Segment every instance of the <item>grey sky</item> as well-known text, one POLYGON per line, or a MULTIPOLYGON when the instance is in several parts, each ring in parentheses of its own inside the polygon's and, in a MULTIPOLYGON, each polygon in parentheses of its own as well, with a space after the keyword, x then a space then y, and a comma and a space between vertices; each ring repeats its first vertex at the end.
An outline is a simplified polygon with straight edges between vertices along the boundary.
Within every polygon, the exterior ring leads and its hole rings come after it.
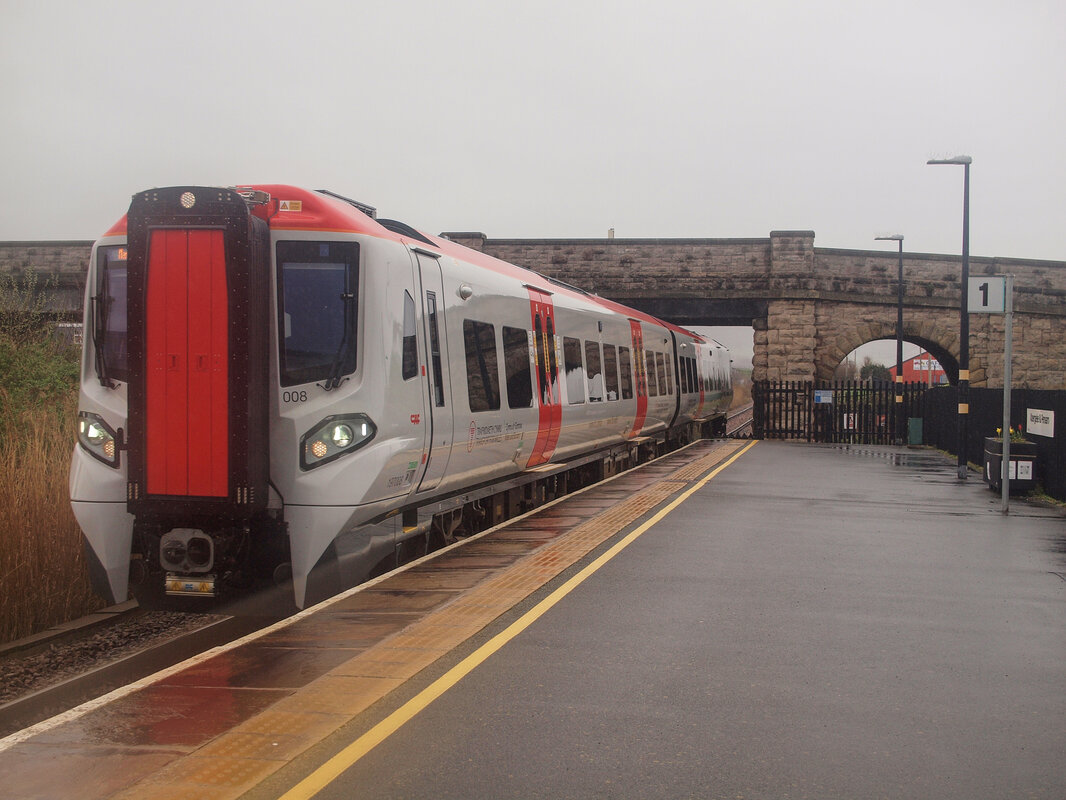
POLYGON ((0 187, 0 240, 95 238, 123 213, 133 192, 161 184, 281 182, 334 189, 430 232, 477 229, 493 237, 600 237, 612 226, 620 237, 765 237, 774 229, 814 229, 818 247, 894 249, 874 235, 901 231, 907 251, 957 253, 961 246, 962 168, 925 166, 927 158, 972 154, 972 253, 1066 260, 1062 223, 1066 180, 1065 5, 1058 0, 950 0, 757 2, 548 0, 525 4, 395 0, 385 3, 188 0, 182 3, 0 0, 0 187))

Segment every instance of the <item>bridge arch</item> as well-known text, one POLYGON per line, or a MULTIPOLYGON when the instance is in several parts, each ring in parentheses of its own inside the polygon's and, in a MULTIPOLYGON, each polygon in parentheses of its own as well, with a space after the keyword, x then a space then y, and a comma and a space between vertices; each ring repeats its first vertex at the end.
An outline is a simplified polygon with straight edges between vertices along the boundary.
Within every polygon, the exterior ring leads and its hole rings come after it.
MULTIPOLYGON (((837 366, 854 349, 872 341, 894 340, 896 333, 896 309, 888 306, 874 307, 858 303, 815 302, 813 310, 814 347, 808 373, 818 380, 832 380, 837 366)), ((919 346, 934 356, 943 366, 951 384, 957 384, 959 371, 959 335, 957 315, 944 314, 942 309, 911 306, 904 306, 903 340, 919 346)), ((971 383, 984 381, 987 376, 985 353, 971 346, 970 361, 971 383)), ((810 313, 803 303, 792 307, 792 314, 810 313)), ((789 365, 793 370, 802 369, 801 364, 789 365)), ((797 348, 789 347, 794 357, 797 348)))
MULTIPOLYGON (((874 341, 894 341, 896 337, 895 323, 866 323, 864 332, 851 331, 827 349, 826 354, 814 364, 816 379, 829 381, 833 379, 836 369, 845 357, 859 347, 874 341), (841 351, 842 355, 834 360, 835 354, 841 351)), ((958 331, 929 331, 927 324, 915 323, 909 326, 905 321, 903 331, 903 341, 920 347, 931 355, 940 363, 952 385, 957 384, 959 368, 957 349, 958 331), (953 335, 956 351, 952 351, 943 341, 951 342, 953 335), (929 338, 932 336, 947 336, 947 339, 929 338)), ((980 359, 971 357, 971 372, 975 371, 975 363, 979 365, 980 359)), ((894 366, 894 362, 884 366, 894 366)))

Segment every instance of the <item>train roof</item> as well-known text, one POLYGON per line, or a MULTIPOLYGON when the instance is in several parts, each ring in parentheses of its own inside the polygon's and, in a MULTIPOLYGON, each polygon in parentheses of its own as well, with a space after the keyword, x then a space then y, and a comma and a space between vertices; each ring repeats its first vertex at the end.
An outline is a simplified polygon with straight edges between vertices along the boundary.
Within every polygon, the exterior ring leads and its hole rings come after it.
MULTIPOLYGON (((425 233, 397 220, 379 219, 375 208, 324 189, 312 190, 281 184, 251 184, 232 187, 252 203, 252 213, 266 220, 272 230, 311 231, 363 234, 396 241, 409 245, 429 247, 453 258, 518 279, 524 283, 550 294, 563 294, 584 299, 613 312, 653 324, 660 325, 696 340, 713 344, 717 343, 692 331, 558 280, 466 247, 446 238, 425 233)), ((126 234, 126 218, 125 214, 104 236, 117 236, 126 234)))

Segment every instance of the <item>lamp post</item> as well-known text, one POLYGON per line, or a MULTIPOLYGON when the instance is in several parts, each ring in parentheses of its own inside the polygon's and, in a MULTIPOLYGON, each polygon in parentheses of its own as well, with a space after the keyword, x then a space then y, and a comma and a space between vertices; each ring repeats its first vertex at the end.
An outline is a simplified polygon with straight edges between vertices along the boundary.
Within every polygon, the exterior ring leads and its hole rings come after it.
POLYGON ((903 377, 902 373, 903 349, 903 301, 904 295, 903 272, 903 246, 904 236, 900 234, 877 236, 874 240, 889 240, 898 242, 898 287, 896 333, 896 364, 895 387, 895 429, 894 442, 897 446, 903 443, 903 431, 904 427, 903 412, 903 377))
POLYGON ((969 329, 968 306, 969 260, 969 176, 972 157, 964 154, 948 159, 932 159, 926 162, 931 165, 962 165, 964 170, 963 231, 960 312, 960 347, 958 389, 958 442, 957 477, 961 480, 967 480, 967 460, 969 396, 969 329))

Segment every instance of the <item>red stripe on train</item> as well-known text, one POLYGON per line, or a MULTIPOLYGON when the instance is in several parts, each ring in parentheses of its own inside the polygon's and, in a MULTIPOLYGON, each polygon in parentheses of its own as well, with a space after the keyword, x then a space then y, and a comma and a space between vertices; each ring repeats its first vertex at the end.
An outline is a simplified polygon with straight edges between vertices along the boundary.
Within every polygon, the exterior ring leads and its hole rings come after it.
POLYGON ((550 295, 535 288, 527 286, 530 299, 533 354, 539 403, 539 416, 537 437, 525 467, 532 467, 549 461, 557 445, 561 426, 562 410, 558 376, 558 366, 555 345, 554 309, 550 295))
POLYGON ((633 438, 637 436, 644 426, 647 415, 648 402, 647 381, 647 372, 644 361, 645 357, 641 324, 638 320, 630 319, 633 357, 635 372, 635 388, 637 405, 633 428, 629 433, 627 438, 633 438))

